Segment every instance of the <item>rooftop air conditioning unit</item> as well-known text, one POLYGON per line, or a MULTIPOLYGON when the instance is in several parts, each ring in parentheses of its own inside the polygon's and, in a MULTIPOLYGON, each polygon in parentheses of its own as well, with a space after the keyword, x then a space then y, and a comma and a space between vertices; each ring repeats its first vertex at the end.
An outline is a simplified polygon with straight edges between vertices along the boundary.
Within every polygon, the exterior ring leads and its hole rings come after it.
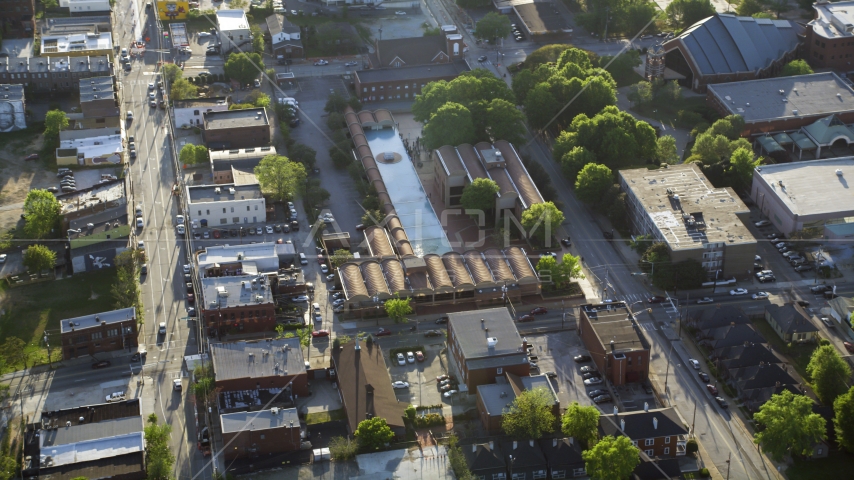
POLYGON ((488 337, 487 339, 487 343, 489 348, 494 348, 497 344, 497 338, 495 337, 488 337))
POLYGON ((220 195, 221 191, 220 187, 216 187, 215 189, 215 193, 220 195))
POLYGON ((235 188, 231 187, 229 187, 229 193, 230 195, 234 195, 236 191, 235 188))

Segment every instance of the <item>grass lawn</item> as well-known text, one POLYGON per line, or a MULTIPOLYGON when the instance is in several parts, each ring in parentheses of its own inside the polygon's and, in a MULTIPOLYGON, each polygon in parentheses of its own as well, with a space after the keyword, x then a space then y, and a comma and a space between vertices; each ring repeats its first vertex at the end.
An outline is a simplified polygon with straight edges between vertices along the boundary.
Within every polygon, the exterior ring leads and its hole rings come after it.
POLYGON ((306 424, 308 425, 326 423, 339 420, 346 420, 346 415, 343 409, 340 409, 323 412, 309 413, 306 416, 306 424))
POLYGON ((816 344, 793 344, 790 349, 780 338, 768 323, 763 319, 752 321, 752 323, 758 331, 773 347, 777 351, 782 353, 791 360, 798 373, 805 379, 807 378, 806 372, 806 368, 810 360, 812 353, 816 349, 816 344))
MULTIPOLYGON (((29 355, 28 366, 32 366, 34 359, 36 364, 47 363, 47 349, 43 347, 42 337, 47 329, 52 347, 52 357, 54 361, 61 359, 60 341, 59 328, 59 320, 95 313, 113 310, 113 300, 109 291, 116 275, 114 268, 98 272, 79 274, 63 280, 46 282, 10 289, 5 282, 0 282, 0 307, 4 313, 0 317, 0 344, 10 337, 18 337, 27 343, 26 351, 29 355)), ((6 370, 21 369, 24 365, 8 365, 6 370)))
POLYGON ((786 470, 786 476, 791 480, 822 480, 832 478, 841 478, 845 476, 844 472, 850 472, 854 471, 854 455, 843 452, 833 452, 832 450, 827 458, 811 460, 795 460, 793 465, 786 470))
POLYGON ((617 84, 617 88, 633 85, 645 79, 641 75, 637 74, 633 69, 625 74, 616 75, 612 74, 613 77, 617 84))
POLYGON ((632 107, 631 110, 647 117, 655 119, 665 124, 675 128, 677 121, 677 115, 678 111, 683 110, 693 111, 706 105, 704 97, 690 97, 682 99, 679 103, 671 105, 646 105, 642 107, 632 107))

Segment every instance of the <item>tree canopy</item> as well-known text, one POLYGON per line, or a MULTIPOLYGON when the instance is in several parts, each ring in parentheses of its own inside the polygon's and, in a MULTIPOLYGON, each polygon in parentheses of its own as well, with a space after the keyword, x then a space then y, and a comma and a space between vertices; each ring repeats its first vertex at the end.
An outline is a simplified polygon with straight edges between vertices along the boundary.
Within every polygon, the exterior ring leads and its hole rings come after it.
POLYGON ((652 2, 629 0, 585 0, 586 12, 576 14, 576 21, 586 29, 599 35, 603 35, 607 18, 608 31, 609 35, 621 35, 632 36, 638 34, 658 14, 656 5, 652 2))
POLYGON ((153 413, 149 415, 147 423, 144 428, 144 434, 146 445, 146 467, 148 480, 167 480, 172 478, 172 469, 175 461, 175 457, 170 447, 171 433, 172 430, 171 425, 167 424, 158 425, 157 415, 153 413))
POLYGON ((851 387, 847 392, 837 397, 833 404, 834 408, 834 426, 838 445, 850 452, 854 452, 854 387, 851 387))
POLYGON ((806 61, 799 59, 797 59, 790 62, 784 66, 779 75, 780 77, 800 75, 810 74, 814 73, 812 69, 806 61))
POLYGON ((265 69, 264 63, 260 54, 256 53, 244 53, 231 53, 225 63, 224 67, 224 71, 227 77, 236 80, 242 84, 246 84, 250 83, 260 75, 265 69))
POLYGON ((358 425, 354 434, 363 450, 370 451, 378 450, 383 447, 393 439, 394 434, 384 418, 378 417, 374 417, 361 421, 358 425))
POLYGON ((599 113, 592 117, 582 114, 578 115, 566 129, 556 139, 553 149, 553 158, 564 160, 564 155, 577 147, 582 147, 594 155, 597 163, 607 166, 613 171, 628 166, 640 159, 648 160, 657 157, 657 140, 655 131, 647 122, 636 120, 630 113, 620 111, 616 106, 607 106, 599 113))
POLYGON ((45 270, 52 269, 56 262, 56 253, 44 245, 37 244, 29 246, 23 258, 23 264, 32 272, 39 272, 45 270))
POLYGON ((408 321, 406 316, 411 314, 413 310, 411 305, 409 299, 394 298, 385 301, 385 308, 387 315, 397 323, 407 323, 408 321))
POLYGON ((612 171, 606 165, 591 163, 584 166, 578 175, 575 184, 575 189, 576 197, 581 201, 588 204, 593 205, 601 200, 604 193, 614 183, 612 171))
POLYGON ((726 171, 732 179, 732 184, 743 189, 749 189, 752 181, 754 169, 762 164, 763 158, 754 158, 753 150, 749 150, 743 147, 738 147, 732 154, 730 158, 730 164, 726 171))
POLYGON ((330 266, 332 269, 336 269, 354 257, 352 253, 348 250, 344 249, 338 249, 331 254, 329 258, 330 266))
POLYGON ((24 231, 30 239, 41 239, 51 236, 52 230, 58 227, 61 211, 61 207, 58 201, 54 195, 46 190, 42 189, 29 190, 23 208, 23 213, 25 221, 24 227, 24 231))
POLYGON ((172 100, 178 100, 189 99, 198 97, 198 88, 185 79, 180 78, 171 83, 170 89, 172 100))
POLYGON ((762 427, 754 435, 754 442, 761 445, 762 449, 777 461, 781 461, 786 454, 809 455, 815 443, 826 437, 826 423, 823 417, 812 411, 813 401, 804 395, 796 395, 785 389, 782 393, 773 395, 754 415, 754 420, 762 427))
POLYGON ((494 209, 496 195, 499 191, 499 187, 496 182, 488 178, 476 178, 473 182, 463 188, 463 192, 460 201, 463 208, 467 210, 477 210, 483 212, 490 212, 494 209))
POLYGON ((560 224, 564 221, 565 217, 563 213, 555 206, 553 202, 545 202, 531 205, 522 215, 521 223, 530 237, 535 239, 542 243, 548 238, 553 235, 560 224))
POLYGON ((313 148, 301 143, 295 143, 288 151, 290 160, 302 163, 307 171, 312 170, 316 163, 316 152, 313 148))
POLYGON ((306 178, 305 166, 300 163, 290 161, 287 157, 276 155, 269 155, 264 157, 254 171, 257 177, 262 190, 275 201, 283 202, 294 198, 301 190, 306 178))
POLYGON ((629 477, 640 462, 639 451, 626 436, 615 437, 611 436, 604 436, 596 445, 582 453, 587 474, 597 480, 623 480, 629 477))
POLYGON ((444 145, 457 145, 465 143, 474 143, 474 131, 472 115, 468 108, 458 103, 448 102, 440 107, 423 128, 422 135, 422 142, 424 146, 430 149, 438 148, 444 145))
POLYGON ((179 152, 179 161, 183 164, 189 165, 192 164, 206 163, 208 160, 208 149, 203 145, 185 144, 179 152))
POLYGON ((596 407, 590 406, 583 406, 574 400, 567 408, 561 419, 562 433, 567 436, 575 438, 585 443, 588 447, 594 444, 598 438, 599 412, 596 407))
POLYGON ((674 0, 666 7, 665 12, 668 18, 673 25, 680 29, 686 28, 703 19, 716 14, 716 11, 709 0, 674 0))
POLYGON ((826 405, 833 405, 836 398, 845 393, 848 389, 846 384, 851 375, 851 370, 847 364, 832 345, 823 345, 814 350, 806 370, 811 380, 815 392, 821 402, 826 405))
POLYGON ((507 435, 520 439, 539 439, 545 434, 553 432, 556 420, 552 411, 553 399, 550 392, 543 387, 521 392, 503 413, 502 418, 502 428, 507 435))
POLYGON ((162 66, 161 70, 162 74, 168 83, 172 83, 183 76, 183 70, 177 65, 173 63, 167 63, 162 66))
POLYGON ((507 37, 511 31, 511 23, 509 19, 506 15, 502 15, 496 12, 489 12, 477 23, 473 34, 476 38, 494 43, 498 39, 507 37))

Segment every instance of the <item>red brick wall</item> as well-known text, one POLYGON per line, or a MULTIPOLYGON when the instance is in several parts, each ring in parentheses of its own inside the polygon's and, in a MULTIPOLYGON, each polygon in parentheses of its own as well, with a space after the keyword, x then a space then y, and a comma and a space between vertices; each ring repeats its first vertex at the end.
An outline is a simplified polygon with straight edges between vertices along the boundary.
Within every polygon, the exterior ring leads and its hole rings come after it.
POLYGON ((247 378, 223 380, 216 380, 216 387, 225 391, 248 390, 254 390, 259 388, 284 388, 293 380, 291 384, 292 390, 294 394, 300 397, 305 397, 309 395, 307 374, 303 373, 298 375, 290 375, 274 376, 258 378, 247 378))
POLYGON ((221 330, 218 334, 222 334, 232 330, 236 330, 240 333, 251 333, 269 331, 273 331, 275 327, 275 306, 272 304, 263 304, 261 305, 249 305, 216 310, 205 310, 201 313, 207 328, 216 327, 221 330))
POLYGON ((815 68, 832 68, 841 70, 843 72, 854 70, 854 38, 849 37, 845 38, 826 38, 815 33, 810 26, 805 31, 805 41, 803 47, 805 50, 805 59, 815 68))
POLYGON ((138 344, 137 338, 138 334, 136 319, 131 319, 125 322, 109 324, 63 333, 61 339, 63 359, 68 359, 129 348, 130 351, 135 351, 138 344), (122 330, 126 327, 131 328, 131 333, 124 334, 122 330), (110 330, 118 330, 117 335, 109 336, 110 330), (93 335, 100 335, 100 337, 93 338, 93 335))
POLYGON ((203 136, 206 143, 228 143, 228 147, 234 149, 269 145, 271 140, 270 129, 269 125, 257 125, 259 126, 241 127, 211 130, 203 130, 203 136))
POLYGON ((439 78, 419 79, 403 81, 361 82, 357 76, 355 84, 356 95, 363 103, 373 101, 385 100, 394 99, 399 95, 400 99, 414 98, 414 95, 421 93, 421 87, 430 82, 442 80, 450 81, 457 77, 457 75, 453 75, 439 78))
POLYGON ((653 439, 653 446, 647 446, 644 438, 637 441, 637 448, 640 450, 645 452, 651 449, 653 452, 652 457, 676 457, 676 448, 677 436, 669 436, 669 444, 664 442, 668 437, 658 437, 653 439), (667 455, 664 450, 669 448, 667 455))
POLYGON ((229 461, 238 458, 248 459, 258 456, 298 450, 300 446, 300 432, 296 422, 294 428, 286 427, 257 431, 244 430, 239 432, 222 434, 223 444, 228 446, 223 451, 223 456, 229 461), (253 447, 258 450, 252 452, 248 450, 253 447))
POLYGON ((609 380, 615 385, 621 385, 628 383, 642 382, 648 380, 649 364, 649 350, 638 350, 627 352, 618 352, 625 355, 627 359, 619 360, 615 359, 612 353, 606 351, 595 333, 587 316, 582 309, 578 325, 579 334, 593 361, 596 365, 598 371, 602 372, 603 376, 609 380), (631 364, 628 363, 631 358, 631 364))

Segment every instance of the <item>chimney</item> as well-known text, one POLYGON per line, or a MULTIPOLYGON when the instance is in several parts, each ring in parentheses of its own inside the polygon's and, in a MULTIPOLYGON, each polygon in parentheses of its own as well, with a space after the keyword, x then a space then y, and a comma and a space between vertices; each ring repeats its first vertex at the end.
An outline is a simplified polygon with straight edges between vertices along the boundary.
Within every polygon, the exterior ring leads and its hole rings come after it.
POLYGON ((653 423, 654 429, 657 429, 658 422, 657 417, 653 417, 653 423))
POLYGON ((644 402, 644 411, 647 412, 649 411, 649 406, 648 402, 644 402))
POLYGON ((618 411, 617 405, 616 407, 615 405, 613 409, 613 413, 616 417, 617 416, 619 412, 618 411))
POLYGON ((781 382, 779 381, 778 380, 775 384, 775 385, 777 388, 781 387, 781 382))
POLYGON ((517 441, 513 441, 513 450, 516 450, 518 445, 518 442, 517 441))
POLYGON ((354 350, 358 352, 359 350, 360 352, 361 348, 359 342, 359 338, 357 334, 355 337, 355 345, 354 350))
POLYGON ((530 447, 534 447, 534 440, 529 440, 529 443, 530 447))
POLYGON ((472 452, 475 453, 476 453, 477 449, 477 445, 476 444, 472 444, 472 452))
POLYGON ((569 437, 569 443, 570 445, 574 445, 574 437, 569 437))
POLYGON ((494 447, 493 441, 489 441, 489 447, 491 451, 492 449, 493 451, 494 447))
POLYGON ((620 427, 623 432, 625 429, 625 419, 620 419, 620 427))
POLYGON ((482 329, 485 328, 485 319, 481 318, 483 319, 480 319, 482 329))
POLYGON ((553 441, 553 447, 556 447, 557 445, 557 440, 558 442, 557 438, 554 438, 553 441))

